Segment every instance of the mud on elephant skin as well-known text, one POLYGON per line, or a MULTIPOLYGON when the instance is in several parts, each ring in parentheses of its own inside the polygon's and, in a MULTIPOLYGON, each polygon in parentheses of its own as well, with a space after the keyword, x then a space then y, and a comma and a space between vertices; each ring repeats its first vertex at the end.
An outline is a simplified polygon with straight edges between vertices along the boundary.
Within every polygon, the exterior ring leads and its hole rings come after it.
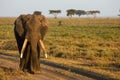
POLYGON ((19 64, 20 70, 26 71, 26 70, 31 72, 34 73, 38 72, 40 69, 40 49, 42 48, 46 56, 47 59, 47 55, 43 42, 44 37, 48 29, 48 26, 46 18, 42 15, 31 14, 27 14, 25 15, 21 15, 15 20, 14 27, 15 39, 16 37, 17 45, 19 50, 20 56, 20 66, 19 64))

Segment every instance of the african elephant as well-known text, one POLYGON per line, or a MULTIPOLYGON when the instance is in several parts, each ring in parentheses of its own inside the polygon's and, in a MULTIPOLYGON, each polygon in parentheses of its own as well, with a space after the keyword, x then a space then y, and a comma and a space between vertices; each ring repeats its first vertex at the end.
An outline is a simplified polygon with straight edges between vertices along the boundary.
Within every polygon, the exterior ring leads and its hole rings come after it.
POLYGON ((20 56, 20 65, 19 63, 20 70, 25 71, 27 71, 31 73, 36 73, 40 72, 40 52, 41 48, 42 48, 47 58, 47 55, 44 44, 43 45, 43 40, 46 33, 48 29, 48 26, 46 18, 42 15, 31 14, 27 14, 25 15, 21 15, 15 20, 14 27, 14 32, 17 43, 18 48, 20 56))

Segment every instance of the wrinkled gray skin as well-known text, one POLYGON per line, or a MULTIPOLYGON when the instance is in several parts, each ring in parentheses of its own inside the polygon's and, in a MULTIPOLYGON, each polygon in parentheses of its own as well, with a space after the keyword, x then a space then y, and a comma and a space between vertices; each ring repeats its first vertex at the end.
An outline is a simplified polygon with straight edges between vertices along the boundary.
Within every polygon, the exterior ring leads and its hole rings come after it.
POLYGON ((15 21, 14 25, 15 25, 14 27, 14 31, 17 43, 18 49, 19 49, 19 53, 21 54, 21 50, 25 39, 29 40, 28 41, 27 44, 23 53, 24 53, 22 58, 20 58, 20 66, 19 64, 20 70, 25 71, 27 71, 31 73, 37 73, 40 69, 40 50, 41 46, 39 40, 43 41, 43 40, 48 28, 47 26, 47 22, 44 16, 40 15, 30 14, 26 14, 28 15, 20 15, 15 21))

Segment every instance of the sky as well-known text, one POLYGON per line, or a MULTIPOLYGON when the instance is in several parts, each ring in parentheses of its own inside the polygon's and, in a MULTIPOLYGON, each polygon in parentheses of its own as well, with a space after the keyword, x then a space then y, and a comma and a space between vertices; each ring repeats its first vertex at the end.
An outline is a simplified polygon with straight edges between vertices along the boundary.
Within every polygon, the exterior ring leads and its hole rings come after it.
POLYGON ((51 17, 54 15, 49 14, 49 10, 61 10, 62 12, 62 13, 58 15, 61 17, 65 17, 66 15, 66 10, 70 9, 83 10, 87 11, 92 10, 98 10, 102 13, 98 14, 97 15, 97 16, 102 17, 118 17, 118 14, 120 14, 120 0, 0 0, 0 17, 15 17, 20 15, 21 14, 31 14, 35 11, 41 11, 43 15, 48 16, 46 17, 51 17))

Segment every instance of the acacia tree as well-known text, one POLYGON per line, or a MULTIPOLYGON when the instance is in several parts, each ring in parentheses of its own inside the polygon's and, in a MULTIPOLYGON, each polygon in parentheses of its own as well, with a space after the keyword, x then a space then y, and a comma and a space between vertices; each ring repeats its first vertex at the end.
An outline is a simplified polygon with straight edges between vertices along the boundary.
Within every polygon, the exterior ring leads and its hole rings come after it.
POLYGON ((71 16, 75 15, 76 10, 74 9, 69 9, 65 12, 67 12, 67 16, 73 17, 71 16))
POLYGON ((95 10, 91 11, 86 11, 86 14, 89 15, 93 15, 95 19, 97 13, 101 14, 100 13, 100 11, 98 10, 95 10))
POLYGON ((85 15, 87 13, 83 10, 76 10, 75 14, 79 16, 80 18, 81 15, 85 15))
POLYGON ((96 10, 94 10, 93 12, 92 10, 92 14, 95 18, 96 16, 96 14, 100 14, 100 11, 96 10))
POLYGON ((61 12, 61 10, 49 10, 49 14, 53 14, 55 19, 57 18, 58 14, 62 13, 61 12))
POLYGON ((34 11, 34 13, 32 14, 40 15, 43 13, 40 11, 34 11))

